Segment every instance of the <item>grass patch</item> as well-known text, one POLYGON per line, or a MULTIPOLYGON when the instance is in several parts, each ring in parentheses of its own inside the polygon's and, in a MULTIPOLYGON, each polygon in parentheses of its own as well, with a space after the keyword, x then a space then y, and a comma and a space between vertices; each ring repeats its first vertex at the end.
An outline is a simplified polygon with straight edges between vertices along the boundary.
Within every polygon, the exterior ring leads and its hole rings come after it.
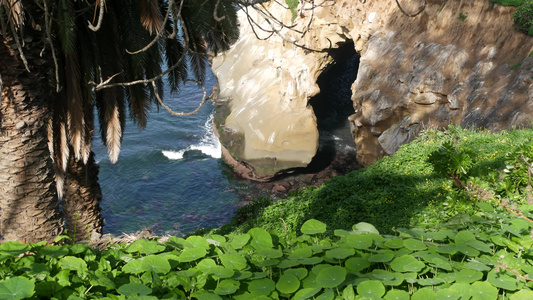
POLYGON ((468 153, 473 161, 469 171, 469 179, 484 185, 492 185, 497 183, 501 170, 505 164, 506 154, 514 149, 515 145, 522 145, 529 142, 533 136, 533 130, 527 129, 496 133, 485 131, 471 131, 456 127, 451 127, 445 132, 430 130, 425 132, 413 142, 402 146, 394 156, 385 157, 373 165, 363 169, 354 171, 344 176, 334 178, 317 188, 310 187, 291 193, 288 197, 258 211, 257 215, 244 222, 233 221, 220 229, 220 233, 244 232, 254 227, 259 227, 279 235, 294 231, 310 218, 322 221, 331 229, 346 229, 358 222, 367 222, 372 224, 382 233, 393 233, 395 228, 404 227, 418 227, 427 228, 442 225, 458 214, 475 211, 475 204, 465 192, 455 188, 453 181, 441 174, 435 172, 428 160, 429 155, 451 139, 455 145, 468 153))

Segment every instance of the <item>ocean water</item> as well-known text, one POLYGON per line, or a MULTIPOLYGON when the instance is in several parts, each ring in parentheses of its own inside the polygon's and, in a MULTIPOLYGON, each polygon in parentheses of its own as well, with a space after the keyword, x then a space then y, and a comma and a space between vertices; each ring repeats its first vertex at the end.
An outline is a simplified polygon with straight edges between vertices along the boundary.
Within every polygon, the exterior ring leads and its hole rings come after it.
MULTIPOLYGON (((154 105, 149 116, 147 127, 141 131, 129 120, 126 125, 120 156, 116 165, 109 162, 106 149, 101 141, 99 131, 95 133, 93 150, 100 168, 99 177, 103 195, 101 204, 105 221, 104 232, 113 234, 132 233, 148 228, 158 234, 180 235, 194 232, 197 228, 221 226, 230 220, 242 197, 248 199, 269 194, 271 190, 259 188, 254 183, 238 178, 233 171, 221 158, 221 148, 212 128, 213 103, 208 102, 193 116, 173 116, 162 107, 157 111, 154 105)), ((360 58, 353 50, 353 46, 347 45, 348 52, 340 55, 341 59, 319 78, 318 83, 322 92, 310 101, 317 113, 320 141, 319 151, 307 170, 301 171, 314 173, 328 166, 338 154, 356 155, 347 118, 353 111, 351 99, 351 84, 355 79, 360 58)), ((176 111, 193 111, 201 100, 203 92, 194 82, 181 87, 180 93, 172 95, 165 91, 164 102, 176 111)), ((209 69, 206 75, 205 86, 209 93, 217 80, 209 69)))
MULTIPOLYGON (((93 150, 100 168, 99 181, 101 185, 103 196, 101 204, 105 220, 104 233, 118 234, 135 232, 148 228, 159 234, 181 235, 192 232, 201 227, 214 227, 222 225, 230 220, 239 200, 238 190, 246 188, 246 182, 235 178, 231 169, 221 159, 220 145, 213 132, 212 122, 213 104, 209 101, 193 116, 173 116, 162 107, 158 111, 155 106, 151 110, 146 128, 141 130, 129 120, 126 125, 119 159, 116 164, 111 164, 107 156, 107 151, 100 138, 99 131, 95 133, 93 150)), ((201 89, 193 82, 182 87, 180 93, 172 95, 165 91, 164 102, 176 111, 192 111, 197 107, 203 94, 201 89)), ((215 81, 214 75, 208 72, 205 86, 209 93, 215 81)))

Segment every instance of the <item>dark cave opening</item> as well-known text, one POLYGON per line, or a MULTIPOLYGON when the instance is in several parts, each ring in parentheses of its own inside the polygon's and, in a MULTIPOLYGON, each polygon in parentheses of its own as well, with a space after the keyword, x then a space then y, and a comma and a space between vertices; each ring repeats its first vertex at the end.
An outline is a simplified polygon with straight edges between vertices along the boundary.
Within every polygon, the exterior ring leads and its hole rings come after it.
POLYGON ((333 59, 331 63, 316 80, 321 92, 309 100, 309 104, 313 107, 317 122, 319 133, 319 147, 315 156, 311 162, 305 169, 305 173, 313 173, 318 172, 330 166, 340 158, 342 160, 339 167, 346 168, 355 168, 356 163, 354 142, 351 133, 348 117, 354 113, 353 104, 351 98, 352 94, 351 90, 351 86, 356 79, 359 65, 360 56, 355 50, 353 41, 349 40, 337 48, 330 50, 329 54, 333 59), (350 166, 342 165, 347 163, 354 164, 350 166))

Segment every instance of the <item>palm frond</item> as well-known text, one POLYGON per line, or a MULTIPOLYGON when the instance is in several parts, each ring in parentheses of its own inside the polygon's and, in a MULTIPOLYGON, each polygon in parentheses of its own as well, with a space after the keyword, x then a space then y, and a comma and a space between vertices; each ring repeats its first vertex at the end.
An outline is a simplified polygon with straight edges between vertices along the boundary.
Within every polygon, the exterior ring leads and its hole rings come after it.
MULTIPOLYGON (((83 74, 82 79, 83 82, 88 82, 95 79, 95 74, 96 64, 95 66, 96 59, 93 48, 95 44, 94 39, 94 35, 89 31, 84 19, 82 18, 78 18, 80 23, 76 25, 79 31, 78 40, 78 51, 81 63, 80 64, 81 74, 83 74)), ((83 98, 83 105, 85 132, 84 136, 85 138, 81 151, 82 159, 85 164, 88 162, 92 147, 92 137, 94 130, 94 94, 89 85, 84 84, 81 85, 83 98)))
POLYGON ((61 48, 64 54, 72 54, 75 50, 76 40, 75 19, 74 11, 72 1, 66 0, 60 0, 59 5, 57 5, 57 23, 61 48))
POLYGON ((16 28, 20 28, 23 25, 24 21, 24 11, 22 3, 22 1, 18 0, 0 0, 0 5, 2 5, 7 8, 8 8, 7 15, 8 13, 8 18, 11 23, 12 21, 16 28))
POLYGON ((130 118, 138 125, 139 129, 143 129, 146 127, 149 107, 150 109, 148 98, 149 100, 148 92, 146 87, 141 85, 135 85, 127 88, 126 93, 128 103, 130 118))
POLYGON ((237 40, 239 36, 239 27, 237 13, 237 9, 232 0, 220 0, 218 7, 214 7, 213 9, 217 8, 216 15, 222 18, 222 19, 218 21, 211 17, 211 28, 207 33, 205 37, 206 41, 209 45, 210 48, 216 56, 218 52, 227 50, 231 44, 237 40))
MULTIPOLYGON (((174 65, 180 63, 177 67, 168 73, 167 80, 171 93, 178 92, 180 83, 184 83, 187 78, 188 74, 187 64, 185 59, 182 59, 185 50, 183 46, 181 41, 176 38, 166 38, 162 40, 165 54, 164 56, 166 60, 167 67, 169 68, 174 65), (181 63, 178 62, 181 58, 181 63)), ((167 21, 167 25, 165 29, 169 32, 173 32, 172 23, 167 21)))
POLYGON ((159 2, 158 0, 139 0, 140 4, 141 12, 140 17, 142 26, 148 31, 150 35, 152 35, 161 31, 163 23, 163 15, 161 14, 159 2))
MULTIPOLYGON (((98 117, 100 125, 101 137, 108 150, 109 158, 113 164, 117 161, 120 150, 125 121, 124 88, 120 87, 113 87, 104 89, 96 93, 96 106, 98 110, 98 117)), ((96 55, 96 61, 101 73, 98 75, 105 79, 115 75, 111 83, 118 82, 124 82, 123 69, 124 69, 122 53, 120 50, 120 42, 117 38, 119 35, 116 13, 112 5, 108 5, 108 14, 110 17, 104 19, 101 30, 95 33, 95 44, 99 50, 96 55)))
POLYGON ((68 131, 70 139, 70 143, 73 148, 75 158, 79 160, 82 156, 82 148, 85 141, 85 125, 84 102, 84 97, 81 86, 82 80, 80 73, 79 61, 77 53, 66 54, 65 62, 66 60, 65 73, 65 85, 67 101, 67 117, 68 131))
POLYGON ((108 112, 109 114, 106 121, 106 144, 110 160, 112 164, 117 162, 120 151, 122 136, 123 128, 121 122, 120 112, 121 110, 117 104, 116 106, 110 108, 112 110, 108 112))
POLYGON ((96 102, 98 110, 101 132, 102 140, 106 146, 111 163, 116 163, 120 152, 123 131, 125 123, 124 104, 124 94, 122 88, 112 87, 114 88, 108 88, 97 93, 96 98, 96 102))

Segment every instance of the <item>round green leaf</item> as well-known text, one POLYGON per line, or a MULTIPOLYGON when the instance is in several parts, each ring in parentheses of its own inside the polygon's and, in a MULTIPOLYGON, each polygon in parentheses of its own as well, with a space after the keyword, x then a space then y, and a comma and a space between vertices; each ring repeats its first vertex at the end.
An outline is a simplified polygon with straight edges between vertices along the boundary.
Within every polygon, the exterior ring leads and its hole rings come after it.
POLYGON ((276 284, 276 289, 283 293, 290 294, 296 292, 300 286, 300 282, 298 278, 296 276, 289 273, 286 273, 281 276, 276 284))
POLYGON ((214 291, 215 294, 220 295, 227 295, 235 293, 239 288, 240 287, 240 283, 238 281, 229 279, 225 279, 221 281, 220 281, 215 290, 214 291))
POLYGON ((204 238, 199 236, 191 236, 186 239, 187 243, 188 241, 192 246, 193 247, 204 248, 205 250, 209 250, 210 246, 209 242, 204 238))
POLYGON ((491 268, 484 264, 477 262, 469 262, 464 265, 464 266, 470 269, 477 271, 490 271, 491 269, 491 268))
POLYGON ((292 253, 287 257, 290 259, 303 259, 311 257, 313 254, 313 252, 310 247, 303 247, 305 248, 300 248, 294 249, 292 253))
POLYGON ((367 260, 359 257, 353 257, 346 260, 345 264, 346 268, 347 268, 352 271, 359 272, 369 267, 371 263, 367 260))
POLYGON ((436 299, 439 300, 458 300, 461 296, 461 294, 455 290, 450 288, 447 288, 439 290, 436 293, 436 299))
POLYGON ((332 289, 325 289, 323 293, 314 298, 316 300, 333 300, 335 298, 335 294, 332 289))
POLYGON ((280 268, 281 269, 291 268, 298 265, 302 264, 300 261, 291 259, 285 259, 281 261, 280 262, 276 267, 280 268))
POLYGON ((231 254, 227 253, 219 256, 220 259, 223 265, 228 268, 236 270, 241 270, 247 267, 247 263, 246 259, 242 256, 238 254, 231 254))
POLYGON ((235 272, 231 269, 227 268, 226 267, 217 265, 218 266, 213 267, 212 273, 214 277, 221 278, 229 278, 233 276, 235 272))
POLYGON ((315 265, 320 263, 324 260, 323 259, 322 257, 311 257, 307 258, 299 260, 300 264, 305 265, 315 265))
POLYGON ((477 257, 481 254, 480 253, 477 249, 475 249, 466 244, 459 244, 454 247, 457 249, 457 250, 468 256, 477 257))
POLYGON ((65 256, 59 261, 61 269, 68 270, 74 270, 78 272, 83 272, 87 271, 87 265, 85 261, 77 257, 69 256, 65 256))
POLYGON ((456 282, 462 282, 471 283, 479 280, 483 277, 483 273, 481 272, 468 269, 464 269, 456 273, 456 282))
POLYGON ((418 272, 424 268, 425 264, 417 259, 410 255, 404 255, 394 259, 390 264, 392 269, 398 272, 418 272))
POLYGON ((533 299, 533 291, 531 290, 522 290, 510 295, 509 299, 512 300, 528 300, 533 299))
POLYGON ((66 247, 62 246, 47 246, 42 248, 41 248, 38 253, 38 254, 47 256, 55 258, 59 258, 69 254, 69 250, 66 247))
POLYGON ((152 271, 156 273, 157 274, 165 274, 171 271, 171 267, 168 261, 168 260, 163 257, 151 255, 143 258, 141 262, 141 268, 145 271, 152 271))
POLYGON ((367 234, 352 234, 348 236, 346 241, 348 245, 357 249, 367 249, 372 246, 373 242, 373 241, 372 237, 367 234))
POLYGON ((432 262, 434 267, 440 268, 448 271, 452 271, 452 268, 450 264, 442 259, 438 257, 434 257, 431 262, 432 262))
POLYGON ((385 253, 382 253, 376 254, 368 258, 368 261, 373 262, 383 263, 391 261, 394 257, 394 254, 389 252, 385 253))
POLYGON ((358 294, 365 297, 372 298, 381 298, 385 293, 385 288, 383 284, 379 281, 375 280, 369 280, 367 281, 361 282, 357 287, 356 289, 358 294))
POLYGON ((436 300, 436 295, 432 288, 428 287, 423 287, 425 288, 420 289, 413 294, 411 298, 411 300, 436 300))
POLYGON ((130 253, 138 252, 142 254, 153 254, 161 252, 165 250, 165 246, 153 240, 140 239, 135 241, 129 245, 124 250, 125 252, 130 253))
POLYGON ((196 248, 188 248, 184 249, 182 253, 179 255, 178 260, 181 262, 189 262, 194 261, 205 256, 206 256, 207 252, 206 249, 202 248, 194 247, 196 248))
POLYGON ((261 228, 253 228, 248 231, 248 233, 251 237, 251 241, 250 244, 253 248, 257 250, 264 249, 272 248, 273 247, 272 238, 270 234, 265 230, 261 228))
POLYGON ((123 272, 131 274, 138 274, 144 271, 142 263, 143 262, 139 259, 135 259, 137 260, 133 260, 125 264, 122 269, 123 272))
POLYGON ((342 293, 342 298, 345 299, 355 299, 355 293, 352 284, 350 284, 346 286, 342 293))
POLYGON ((492 285, 492 284, 486 281, 481 282, 477 281, 479 282, 474 282, 471 286, 469 290, 469 294, 472 298, 472 300, 490 300, 497 299, 498 295, 498 289, 492 285))
POLYGON ((474 234, 468 231, 461 231, 457 233, 455 237, 455 243, 458 244, 463 244, 468 243, 473 240, 476 240, 476 238, 474 234))
POLYGON ((327 227, 325 223, 319 221, 314 219, 309 219, 311 220, 308 220, 303 224, 301 228, 301 232, 304 234, 311 235, 315 234, 324 233, 325 232, 327 227))
POLYGON ((332 266, 330 267, 326 267, 321 270, 318 274, 316 279, 316 283, 320 286, 326 288, 332 288, 336 287, 344 281, 346 276, 347 270, 339 266, 332 266))
POLYGON ((442 279, 438 278, 422 278, 417 280, 418 284, 422 285, 423 286, 431 286, 440 284, 444 282, 442 279))
POLYGON ((249 234, 240 234, 242 235, 238 235, 232 236, 232 241, 231 239, 230 245, 235 249, 241 249, 247 244, 251 237, 249 234))
POLYGON ((326 251, 326 257, 330 259, 335 259, 342 260, 346 258, 355 254, 355 250, 351 248, 336 248, 326 251))
POLYGON ((199 290, 199 291, 192 293, 191 296, 199 300, 220 300, 223 299, 219 296, 215 294, 208 292, 204 290, 199 290))
POLYGON ((423 250, 427 249, 427 247, 424 243, 419 240, 413 239, 408 239, 404 241, 404 245, 407 249, 417 251, 423 250))
POLYGON ((405 291, 401 290, 391 290, 385 295, 384 299, 387 300, 408 300, 410 299, 409 295, 410 294, 405 291))
POLYGON ((404 247, 404 240, 402 239, 393 239, 386 242, 385 241, 385 246, 391 249, 398 249, 404 247))
POLYGON ((281 250, 270 248, 266 248, 264 249, 259 249, 257 252, 257 254, 265 257, 266 258, 279 258, 283 256, 283 252, 281 250))
POLYGON ((216 262, 212 259, 208 258, 206 258, 202 260, 197 264, 198 271, 199 269, 201 272, 209 274, 213 272, 215 267, 217 266, 216 262))
POLYGON ((0 245, 0 251, 14 256, 24 253, 29 250, 29 246, 23 243, 16 241, 6 241, 1 244, 0 245))
POLYGON ((372 224, 364 222, 359 222, 352 227, 353 230, 361 232, 374 233, 379 235, 379 232, 372 224))
POLYGON ((0 299, 8 299, 12 300, 28 298, 32 296, 34 293, 35 284, 30 280, 24 277, 13 277, 4 281, 0 282, 0 299))
POLYGON ((127 297, 133 294, 135 294, 138 296, 144 296, 149 295, 152 291, 152 289, 142 284, 138 283, 127 283, 118 288, 118 293, 127 297))
POLYGON ((297 268, 293 269, 287 269, 284 274, 291 274, 295 276, 300 280, 304 279, 307 276, 308 272, 306 268, 297 268))
POLYGON ((293 300, 301 300, 310 298, 317 294, 321 289, 322 288, 303 288, 296 293, 292 299, 293 300))
POLYGON ((393 286, 397 286, 399 285, 404 281, 405 277, 403 273, 390 272, 386 270, 378 269, 374 269, 370 274, 370 278, 379 280, 385 285, 393 286))
POLYGON ((268 278, 264 278, 262 279, 254 280, 249 283, 248 286, 248 291, 253 294, 256 295, 265 295, 265 296, 269 294, 273 291, 275 290, 275 285, 274 281, 268 278))
POLYGON ((456 291, 457 291, 459 295, 468 295, 469 290, 471 285, 465 282, 456 282, 449 288, 456 291))
POLYGON ((504 289, 510 291, 514 291, 518 289, 518 284, 516 278, 508 275, 503 272, 496 273, 494 272, 489 272, 488 275, 488 281, 493 285, 496 287, 504 289))

